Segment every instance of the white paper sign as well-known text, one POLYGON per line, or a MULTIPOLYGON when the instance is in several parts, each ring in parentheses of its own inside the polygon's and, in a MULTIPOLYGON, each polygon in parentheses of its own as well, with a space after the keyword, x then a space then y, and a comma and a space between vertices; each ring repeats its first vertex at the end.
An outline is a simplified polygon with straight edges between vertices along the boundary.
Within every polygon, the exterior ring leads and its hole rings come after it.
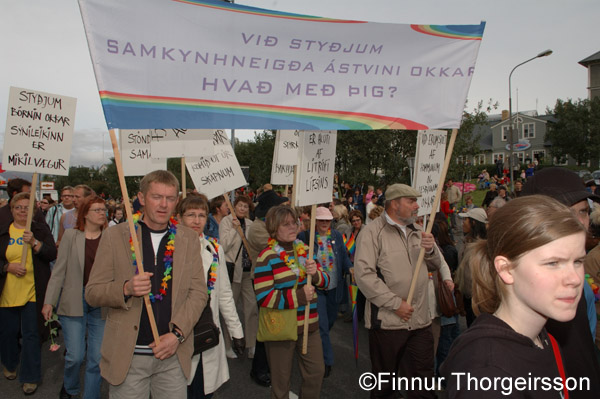
MULTIPOLYGON (((215 130, 211 129, 150 129, 151 137, 151 143, 152 157, 158 158, 198 157, 203 156, 212 155, 212 141, 215 130)), ((221 134, 225 134, 221 129, 221 134)))
POLYGON ((234 190, 247 184, 240 166, 230 143, 223 131, 215 130, 213 136, 212 155, 202 157, 190 158, 186 157, 186 166, 197 190, 211 199, 230 191, 234 190))
POLYGON ((2 165, 7 170, 23 172, 35 172, 56 175, 69 175, 70 157, 75 118, 76 98, 20 88, 10 87, 2 165))
POLYGON ((294 167, 297 163, 300 131, 296 130, 278 130, 276 138, 272 167, 271 180, 271 184, 276 185, 289 185, 293 184, 293 179, 294 167))
POLYGON ((142 176, 153 170, 167 170, 167 162, 166 158, 158 159, 152 157, 151 144, 152 131, 148 129, 143 130, 120 130, 120 148, 123 168, 125 176, 142 176))
POLYGON ((447 132, 440 130, 426 130, 418 132, 417 141, 417 152, 414 184, 414 188, 423 195, 418 199, 419 208, 418 215, 421 216, 430 214, 433 206, 438 206, 434 203, 437 188, 444 164, 447 136, 447 132))
POLYGON ((296 206, 303 206, 329 202, 332 200, 332 196, 334 183, 334 174, 336 150, 337 131, 331 130, 321 130, 317 131, 303 131, 300 137, 300 143, 299 154, 300 158, 297 176, 297 192, 296 206))

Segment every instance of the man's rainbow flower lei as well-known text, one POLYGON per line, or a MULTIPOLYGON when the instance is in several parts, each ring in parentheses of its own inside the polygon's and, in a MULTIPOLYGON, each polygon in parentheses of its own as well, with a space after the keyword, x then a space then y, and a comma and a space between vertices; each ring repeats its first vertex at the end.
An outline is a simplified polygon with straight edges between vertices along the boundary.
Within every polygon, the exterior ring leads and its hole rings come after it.
POLYGON ((214 246, 213 258, 212 262, 210 266, 210 271, 209 273, 210 277, 207 283, 207 287, 209 296, 214 288, 216 282, 217 274, 217 270, 219 263, 218 251, 219 249, 218 241, 212 237, 206 237, 210 243, 214 246))
MULTIPOLYGON (((159 293, 155 295, 149 292, 149 296, 151 302, 162 301, 167 292, 168 285, 167 282, 171 279, 174 247, 174 243, 176 232, 176 227, 178 223, 172 216, 169 221, 168 234, 168 239, 163 260, 165 269, 159 293)), ((132 238, 130 237, 129 241, 132 254, 133 265, 135 268, 135 273, 138 274, 137 263, 132 238)), ((138 227, 138 223, 141 216, 141 212, 137 212, 132 218, 136 231, 138 227)))
POLYGON ((321 234, 317 234, 317 241, 319 246, 319 250, 321 258, 321 266, 324 267, 327 272, 329 272, 333 269, 334 257, 332 246, 331 235, 331 229, 329 229, 325 237, 327 242, 323 242, 321 234))
POLYGON ((281 247, 277 241, 273 238, 269 238, 268 245, 279 257, 299 278, 299 282, 302 282, 304 279, 306 274, 305 269, 305 265, 307 258, 307 254, 305 244, 300 240, 296 239, 293 244, 294 251, 297 255, 298 259, 297 259, 302 267, 299 267, 295 260, 290 260, 290 258, 283 247, 281 247))

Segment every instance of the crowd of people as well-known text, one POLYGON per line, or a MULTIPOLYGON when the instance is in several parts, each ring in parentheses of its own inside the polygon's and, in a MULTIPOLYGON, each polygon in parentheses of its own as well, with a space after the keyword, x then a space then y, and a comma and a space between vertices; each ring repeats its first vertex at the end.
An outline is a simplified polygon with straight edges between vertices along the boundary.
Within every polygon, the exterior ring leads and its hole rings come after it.
POLYGON ((441 390, 450 398, 498 397, 509 389, 506 384, 484 385, 495 378, 512 381, 510 397, 552 397, 594 398, 600 391, 600 332, 598 327, 600 264, 596 235, 600 230, 600 210, 592 212, 600 197, 585 187, 577 175, 563 168, 547 168, 514 182, 514 193, 492 182, 480 207, 448 178, 430 234, 418 216, 420 192, 402 183, 379 188, 344 183, 329 203, 316 206, 314 239, 311 243, 311 207, 291 207, 287 195, 266 184, 256 191, 238 192, 231 206, 223 195, 211 200, 193 190, 181 196, 178 180, 168 171, 154 171, 142 178, 131 216, 137 239, 131 237, 124 204, 102 198, 86 185, 62 187, 57 205, 44 197, 34 211, 31 227, 27 228, 30 182, 15 178, 8 183, 9 204, 0 208, 0 357, 5 379, 20 381, 24 394, 33 394, 42 378, 41 345, 50 335, 47 325, 58 318, 65 343, 64 378, 59 398, 99 398, 102 378, 109 384, 110 398, 210 398, 229 377, 227 358, 251 357, 250 376, 255 383, 270 388, 272 398, 289 398, 294 357, 302 374, 300 398, 319 398, 323 381, 336 371, 330 332, 336 322, 353 321, 348 286, 357 285, 357 316, 368 330, 372 374, 407 377, 408 386, 383 378, 370 393, 372 398, 394 398, 399 388, 407 398, 434 398, 441 390), (218 344, 200 352, 194 345, 194 328, 208 307, 219 331, 218 344), (452 293, 455 304, 450 312, 440 301, 443 289, 452 293), (540 385, 519 389, 515 382, 521 377, 540 385), (464 375, 472 377, 473 386, 465 387, 464 375), (461 317, 466 317, 467 331, 461 331, 461 317), (569 386, 570 378, 583 384, 569 386), (85 362, 83 382, 79 370, 85 362))

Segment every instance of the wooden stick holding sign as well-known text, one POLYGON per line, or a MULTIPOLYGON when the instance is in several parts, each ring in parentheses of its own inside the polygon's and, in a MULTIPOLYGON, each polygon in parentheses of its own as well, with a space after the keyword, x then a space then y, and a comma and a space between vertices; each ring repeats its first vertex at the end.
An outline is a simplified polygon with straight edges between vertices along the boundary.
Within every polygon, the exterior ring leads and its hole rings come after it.
MULTIPOLYGON (((118 143, 114 129, 109 130, 109 131, 114 154, 115 163, 117 171, 124 204, 127 217, 127 221, 136 259, 138 274, 143 274, 144 272, 142 261, 138 261, 143 259, 133 221, 133 216, 130 199, 128 193, 124 175, 120 152, 118 147, 118 143)), ((159 346, 160 340, 150 300, 149 296, 147 293, 144 297, 144 301, 149 320, 150 325, 155 343, 159 346)))
POLYGON ((186 197, 186 171, 185 156, 184 156, 182 157, 181 158, 181 176, 182 194, 182 198, 185 199, 186 197))
POLYGON ((297 177, 297 172, 298 166, 295 165, 293 168, 294 170, 293 175, 294 173, 294 183, 292 186, 292 196, 290 204, 294 205, 295 207, 296 201, 297 191, 296 187, 297 187, 296 181, 297 177))
MULTIPOLYGON (((426 233, 431 233, 433 223, 430 221, 434 220, 437 209, 437 204, 439 203, 449 165, 457 135, 457 129, 453 129, 452 132, 442 171, 436 192, 435 198, 429 219, 430 222, 426 229, 426 233)), ((425 249, 421 248, 411 283, 407 299, 407 303, 411 305, 415 290, 418 276, 425 254, 425 249)))
MULTIPOLYGON (((34 171, 32 178, 32 183, 31 187, 27 218, 25 229, 25 231, 30 231, 33 217, 34 207, 36 202, 35 197, 38 177, 38 173, 34 171)), ((31 246, 23 241, 23 246, 21 260, 21 268, 26 269, 28 251, 31 246)))
MULTIPOLYGON (((309 241, 309 249, 308 260, 312 260, 314 255, 314 244, 316 225, 316 213, 317 205, 313 204, 311 208, 310 236, 309 241)), ((307 354, 307 347, 308 343, 307 341, 309 324, 310 312, 310 303, 312 298, 310 298, 305 308, 303 339, 302 354, 307 354)), ((312 276, 306 275, 308 288, 312 286, 312 276)))
MULTIPOLYGON (((249 243, 248 243, 241 226, 237 225, 235 227, 242 240, 242 242, 247 252, 249 253, 249 243)), ((232 218, 236 218, 235 210, 229 198, 229 195, 224 195, 224 198, 231 213, 232 217, 232 218)))

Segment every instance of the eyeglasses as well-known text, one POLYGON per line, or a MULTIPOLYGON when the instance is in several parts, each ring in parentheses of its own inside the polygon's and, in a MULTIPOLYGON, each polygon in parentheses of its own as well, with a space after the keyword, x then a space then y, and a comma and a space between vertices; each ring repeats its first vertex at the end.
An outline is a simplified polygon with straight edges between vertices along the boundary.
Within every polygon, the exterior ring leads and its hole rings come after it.
POLYGON ((300 222, 289 222, 281 225, 282 227, 287 228, 298 228, 296 227, 300 226, 300 222))
POLYGON ((184 218, 196 220, 197 219, 201 220, 207 218, 207 215, 203 214, 197 214, 189 213, 183 215, 184 218))
POLYGON ((18 206, 14 206, 13 210, 14 209, 18 211, 24 210, 28 210, 28 206, 23 206, 17 205, 18 206))
POLYGON ((99 208, 95 209, 91 209, 88 211, 93 212, 94 212, 98 214, 102 213, 106 213, 107 209, 105 208, 99 208))
POLYGON ((361 222, 361 219, 354 219, 350 221, 353 223, 361 222))

